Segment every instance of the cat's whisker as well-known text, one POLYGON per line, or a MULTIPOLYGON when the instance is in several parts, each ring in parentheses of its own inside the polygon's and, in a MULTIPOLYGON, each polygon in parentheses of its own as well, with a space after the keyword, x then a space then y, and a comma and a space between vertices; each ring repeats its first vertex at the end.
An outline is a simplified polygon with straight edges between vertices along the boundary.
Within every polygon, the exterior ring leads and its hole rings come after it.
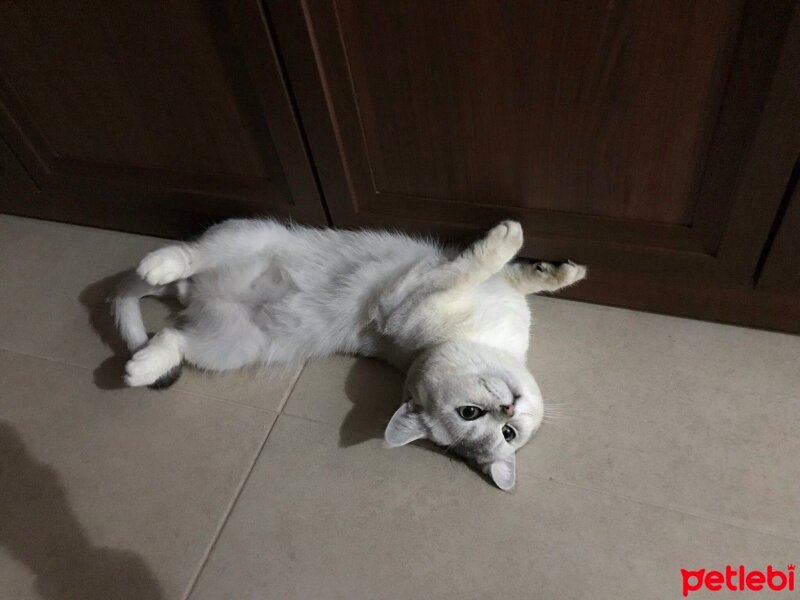
POLYGON ((568 412, 555 412, 545 411, 543 416, 558 417, 567 417, 576 416, 572 413, 568 412))
POLYGON ((543 417, 542 422, 550 423, 567 421, 571 419, 571 417, 558 417, 556 418, 550 417, 548 418, 544 418, 543 417))
POLYGON ((544 416, 572 416, 574 415, 570 412, 566 411, 549 411, 545 410, 543 413, 544 416))
POLYGON ((548 407, 546 404, 543 408, 543 412, 546 414, 551 414, 568 413, 572 411, 575 407, 548 407))
POLYGON ((541 421, 543 422, 550 423, 563 422, 570 421, 573 419, 570 417, 559 417, 555 418, 549 417, 551 418, 546 418, 541 421))

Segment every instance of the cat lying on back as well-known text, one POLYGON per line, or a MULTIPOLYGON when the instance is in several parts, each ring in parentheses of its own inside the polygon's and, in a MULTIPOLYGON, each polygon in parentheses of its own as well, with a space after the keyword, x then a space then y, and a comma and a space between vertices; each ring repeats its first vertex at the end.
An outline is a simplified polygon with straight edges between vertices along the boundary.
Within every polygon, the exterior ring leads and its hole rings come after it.
POLYGON ((403 405, 396 411, 385 431, 385 443, 392 448, 426 437, 482 468, 502 490, 512 489, 515 479, 515 452, 533 436, 544 416, 540 390, 525 364, 531 319, 525 295, 557 290, 585 278, 586 268, 569 262, 564 264, 510 262, 524 242, 520 224, 506 220, 462 253, 397 233, 319 229, 285 225, 269 220, 230 220, 210 229, 195 242, 170 245, 145 256, 133 275, 122 283, 112 304, 118 327, 133 355, 126 366, 126 384, 164 389, 178 378, 182 362, 218 372, 251 365, 294 362, 341 353, 379 357, 407 372, 403 405), (162 329, 148 341, 139 306, 140 297, 175 293, 185 306, 179 325, 162 329))

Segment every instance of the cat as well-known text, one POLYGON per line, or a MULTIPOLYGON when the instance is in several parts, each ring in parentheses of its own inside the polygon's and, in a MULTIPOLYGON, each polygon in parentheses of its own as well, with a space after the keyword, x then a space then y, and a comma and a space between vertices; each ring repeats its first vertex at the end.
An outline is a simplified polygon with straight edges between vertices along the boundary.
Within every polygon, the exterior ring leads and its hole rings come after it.
POLYGON ((339 353, 378 357, 406 372, 403 401, 383 433, 386 447, 398 447, 423 438, 446 448, 481 469, 503 490, 512 490, 516 479, 515 452, 529 440, 543 421, 543 404, 540 391, 526 364, 531 318, 526 295, 557 290, 585 278, 586 268, 578 264, 512 261, 524 243, 520 223, 505 220, 463 251, 398 233, 320 229, 282 224, 276 221, 233 219, 214 226, 194 242, 173 244, 149 253, 117 289, 112 305, 118 328, 132 355, 125 368, 126 384, 161 389, 175 382, 184 362, 213 371, 226 371, 250 365, 298 362, 339 353), (149 339, 142 320, 139 298, 175 293, 185 307, 177 324, 163 329, 149 339))

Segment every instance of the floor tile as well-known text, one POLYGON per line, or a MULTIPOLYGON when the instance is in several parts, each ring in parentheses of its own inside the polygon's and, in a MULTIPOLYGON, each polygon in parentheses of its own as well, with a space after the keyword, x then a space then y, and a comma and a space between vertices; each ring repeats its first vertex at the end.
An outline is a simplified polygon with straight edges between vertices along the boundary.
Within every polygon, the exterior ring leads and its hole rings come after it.
POLYGON ((205 372, 189 367, 184 368, 181 378, 173 386, 177 389, 256 407, 275 411, 279 410, 289 394, 302 368, 302 365, 276 365, 266 368, 262 367, 246 368, 241 370, 221 373, 205 372))
POLYGON ((5 216, 0 222, 0 253, 4 258, 0 265, 0 347, 94 369, 110 356, 109 344, 119 349, 121 342, 115 334, 104 298, 111 292, 114 275, 133 267, 144 254, 164 244, 164 240, 48 222, 5 216), (95 331, 94 326, 102 326, 102 337, 95 331))
POLYGON ((378 360, 344 357, 334 357, 326 360, 312 361, 306 365, 284 408, 284 413, 336 425, 344 424, 342 436, 350 436, 354 442, 362 439, 362 433, 381 433, 401 402, 404 377, 402 373, 378 360))
POLYGON ((569 378, 581 381, 603 379, 613 382, 637 381, 652 388, 669 388, 677 384, 702 385, 721 388, 753 396, 755 400, 800 389, 800 336, 765 331, 548 298, 538 297, 531 301, 535 323, 533 328, 530 360, 533 372, 547 390, 548 378, 569 378))
POLYGON ((536 299, 532 305, 537 319, 530 362, 544 393, 546 411, 554 415, 520 456, 520 472, 615 493, 762 530, 800 539, 800 520, 796 513, 796 499, 800 494, 800 468, 794 459, 800 450, 800 368, 800 337, 549 299, 536 299))
MULTIPOLYGON (((424 598, 451 599, 508 598, 641 600, 681 597, 681 568, 711 568, 743 563, 755 569, 766 564, 786 565, 800 554, 799 543, 669 510, 545 480, 525 478, 514 493, 502 493, 460 464, 419 446, 387 451, 376 438, 343 448, 339 428, 289 416, 280 417, 198 581, 190 600, 282 598, 286 600, 316 598, 351 600, 424 598)), ((714 598, 698 593, 694 598, 714 598)))
POLYGON ((274 420, 273 412, 212 400, 174 390, 155 393, 147 390, 100 390, 92 383, 92 371, 24 355, 0 350, 0 597, 18 600, 79 598, 83 600, 174 600, 182 599, 274 420))
POLYGON ((748 435, 729 430, 670 427, 643 422, 639 429, 623 423, 613 423, 590 419, 574 418, 568 424, 544 426, 533 441, 518 454, 518 477, 521 482, 534 476, 612 493, 714 519, 800 540, 800 518, 797 513, 797 499, 800 494, 800 469, 795 458, 800 452, 800 438, 794 436, 766 435, 748 435))

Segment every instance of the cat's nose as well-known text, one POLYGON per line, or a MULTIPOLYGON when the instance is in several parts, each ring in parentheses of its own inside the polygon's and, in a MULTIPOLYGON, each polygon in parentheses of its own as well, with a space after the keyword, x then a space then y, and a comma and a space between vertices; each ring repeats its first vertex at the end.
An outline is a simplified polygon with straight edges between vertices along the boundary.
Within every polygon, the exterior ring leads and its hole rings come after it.
POLYGON ((513 416, 515 413, 515 407, 512 403, 508 405, 502 405, 501 408, 502 411, 509 416, 513 416))

